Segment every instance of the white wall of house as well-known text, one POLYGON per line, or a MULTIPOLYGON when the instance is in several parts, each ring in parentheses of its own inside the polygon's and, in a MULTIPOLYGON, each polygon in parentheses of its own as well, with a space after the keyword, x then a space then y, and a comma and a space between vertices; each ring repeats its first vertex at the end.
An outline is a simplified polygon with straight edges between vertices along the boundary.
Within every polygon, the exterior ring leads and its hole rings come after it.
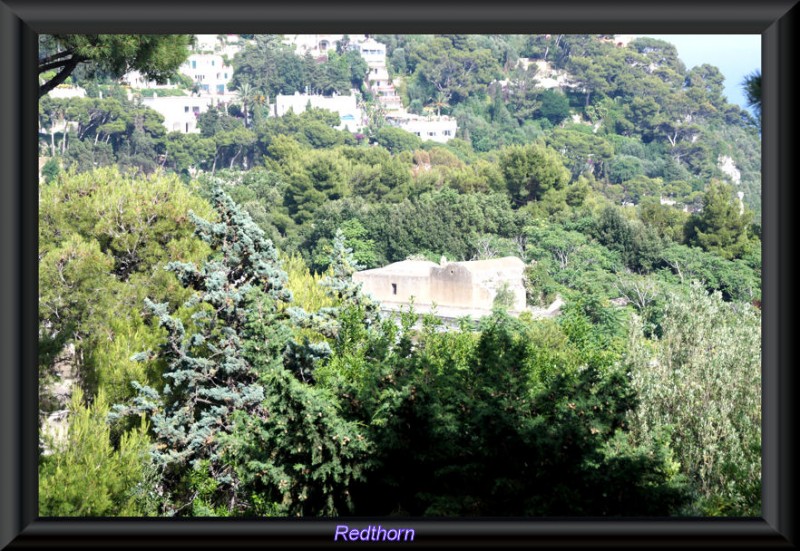
POLYGON ((170 89, 175 88, 175 84, 169 80, 163 84, 159 84, 143 75, 137 71, 134 70, 124 75, 122 79, 123 83, 128 85, 132 88, 137 89, 170 89))
POLYGON ((309 104, 314 108, 325 109, 337 113, 341 119, 337 129, 342 130, 346 128, 353 132, 361 130, 364 125, 364 114, 357 104, 356 97, 352 94, 348 96, 338 95, 328 97, 324 96, 295 93, 291 95, 278 94, 275 99, 275 106, 274 115, 283 116, 291 110, 296 114, 304 112, 309 104))
POLYGON ((367 79, 370 85, 384 85, 391 84, 388 72, 385 66, 374 66, 369 68, 367 75, 367 79))
MULTIPOLYGON (((229 84, 233 75, 233 67, 225 64, 222 56, 217 54, 191 54, 180 68, 179 72, 187 76, 199 85, 200 92, 213 95, 221 95, 230 94, 229 84)), ((164 84, 158 84, 154 81, 149 79, 137 71, 130 71, 121 79, 133 89, 175 89, 175 83, 169 80, 164 84)))
POLYGON ((446 116, 434 117, 423 117, 410 114, 400 117, 387 119, 392 125, 417 135, 424 141, 429 140, 441 143, 445 143, 456 136, 457 124, 456 120, 446 116))
POLYGON ((381 65, 385 66, 386 54, 386 45, 371 38, 369 38, 358 44, 357 45, 359 52, 362 57, 370 66, 375 65, 381 65))
MULTIPOLYGON (((225 64, 223 56, 227 56, 230 60, 241 49, 242 43, 237 35, 195 35, 197 42, 186 62, 179 67, 179 72, 189 77, 202 86, 208 86, 208 93, 219 94, 219 85, 224 85, 222 93, 228 93, 228 86, 233 74, 233 67, 225 64)), ((174 83, 170 82, 160 85, 146 77, 137 71, 133 70, 124 75, 123 80, 133 88, 140 89, 165 88, 175 88, 174 83)))
POLYGON ((211 105, 216 106, 222 103, 220 99, 213 96, 172 96, 168 97, 142 97, 142 104, 160 113, 164 118, 164 126, 168 132, 196 133, 200 131, 197 125, 197 117, 202 113, 206 112, 211 105))
POLYGON ((429 261, 406 260, 380 268, 357 272, 352 275, 353 281, 363 284, 361 289, 385 305, 408 305, 413 297, 415 306, 429 306, 435 304, 443 307, 490 311, 499 290, 511 292, 512 302, 509 309, 522 312, 526 307, 526 296, 523 281, 525 265, 520 258, 506 257, 481 261, 449 262, 443 258, 439 265, 429 261))
MULTIPOLYGON (((327 55, 330 50, 336 51, 337 43, 344 39, 345 34, 289 34, 284 35, 283 42, 294 46, 295 53, 302 56, 307 53, 315 57, 322 57, 327 55)), ((347 36, 351 48, 358 48, 360 44, 367 40, 366 35, 352 34, 347 36)))
POLYGON ((199 85, 201 93, 206 93, 214 95, 224 95, 229 92, 228 86, 233 75, 233 68, 229 65, 225 64, 222 56, 217 54, 203 54, 198 53, 191 54, 181 67, 180 72, 188 76, 199 85))
POLYGON ((284 35, 284 42, 290 44, 294 45, 296 53, 301 56, 309 53, 315 57, 326 54, 330 50, 336 50, 336 43, 342 40, 344 36, 343 34, 297 34, 293 35, 284 35))
POLYGON ((194 49, 198 52, 214 52, 220 45, 219 35, 211 34, 199 34, 195 36, 195 44, 194 49))
POLYGON ((72 86, 62 84, 53 89, 48 93, 49 97, 61 99, 79 97, 77 98, 82 98, 86 97, 86 90, 80 87, 72 86))

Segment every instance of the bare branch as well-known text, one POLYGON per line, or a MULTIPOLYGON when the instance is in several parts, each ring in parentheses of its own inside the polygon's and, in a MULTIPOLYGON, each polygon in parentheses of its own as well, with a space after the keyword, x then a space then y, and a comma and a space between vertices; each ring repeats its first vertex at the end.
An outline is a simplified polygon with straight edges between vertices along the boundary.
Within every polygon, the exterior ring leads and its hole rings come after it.
POLYGON ((68 65, 72 60, 72 58, 69 58, 55 61, 45 64, 39 66, 38 72, 40 73, 68 65))
POLYGON ((70 56, 74 53, 74 49, 68 49, 63 51, 47 56, 38 60, 39 65, 46 64, 59 59, 70 56))
POLYGON ((69 59, 60 72, 49 81, 39 87, 39 99, 67 79, 77 66, 80 63, 86 60, 86 58, 79 56, 74 56, 69 59))

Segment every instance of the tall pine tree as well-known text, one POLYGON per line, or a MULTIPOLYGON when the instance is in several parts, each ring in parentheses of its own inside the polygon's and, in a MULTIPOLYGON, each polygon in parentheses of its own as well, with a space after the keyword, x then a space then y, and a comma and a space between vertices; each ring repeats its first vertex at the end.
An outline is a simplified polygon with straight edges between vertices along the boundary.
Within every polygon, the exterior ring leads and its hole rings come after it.
POLYGON ((688 224, 687 231, 690 244, 699 246, 708 251, 718 254, 727 259, 741 258, 748 250, 750 246, 747 232, 752 216, 750 212, 744 209, 740 202, 733 197, 733 188, 729 185, 716 180, 711 182, 705 192, 702 212, 688 224))

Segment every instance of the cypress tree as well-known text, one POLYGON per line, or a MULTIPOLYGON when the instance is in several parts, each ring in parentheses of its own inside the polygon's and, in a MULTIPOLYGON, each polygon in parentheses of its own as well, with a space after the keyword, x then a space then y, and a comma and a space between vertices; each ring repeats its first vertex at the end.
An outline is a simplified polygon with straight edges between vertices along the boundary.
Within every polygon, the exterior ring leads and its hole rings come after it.
POLYGON ((115 406, 116 415, 132 413, 149 414, 156 442, 153 456, 161 475, 162 512, 169 515, 336 514, 338 506, 347 505, 347 488, 352 478, 360 476, 367 443, 336 411, 335 398, 295 379, 286 368, 291 364, 291 329, 284 305, 292 301, 275 247, 253 220, 219 189, 214 190, 211 202, 219 214, 219 222, 208 222, 190 212, 198 236, 216 251, 200 268, 192 263, 174 262, 166 265, 194 295, 183 306, 194 313, 186 325, 163 304, 145 303, 168 335, 157 353, 137 354, 139 360, 157 357, 167 365, 162 392, 136 383, 139 393, 132 406, 115 406))
MULTIPOLYGON (((209 222, 190 213, 197 235, 218 252, 199 267, 192 263, 171 262, 165 268, 175 273, 183 285, 195 292, 184 306, 195 310, 188 327, 176 316, 169 313, 166 304, 158 304, 146 299, 146 305, 168 334, 157 355, 167 366, 164 389, 159 393, 151 387, 135 384, 139 393, 133 408, 117 407, 117 412, 150 413, 156 441, 155 461, 161 471, 163 490, 167 499, 163 505, 166 514, 179 513, 203 492, 218 512, 234 512, 241 508, 237 476, 223 458, 220 436, 231 432, 233 413, 239 411, 265 419, 269 415, 262 403, 265 397, 258 373, 247 354, 258 351, 278 365, 288 338, 288 328, 278 318, 276 303, 291 301, 290 293, 285 289, 286 275, 280 268, 276 251, 261 229, 219 189, 213 193, 212 203, 219 214, 220 222, 209 222), (214 483, 210 493, 197 474, 186 476, 189 468, 204 472, 214 483)), ((154 357, 153 353, 143 353, 136 358, 142 360, 154 357)))

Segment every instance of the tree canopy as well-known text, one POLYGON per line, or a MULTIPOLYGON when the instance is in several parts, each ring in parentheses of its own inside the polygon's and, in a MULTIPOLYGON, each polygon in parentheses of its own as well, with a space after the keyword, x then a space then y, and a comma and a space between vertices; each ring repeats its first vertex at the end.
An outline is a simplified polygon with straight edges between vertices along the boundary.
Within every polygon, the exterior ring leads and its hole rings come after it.
POLYGON ((40 79, 44 78, 44 82, 40 84, 39 93, 40 98, 67 79, 81 63, 90 64, 93 71, 107 74, 113 77, 119 77, 131 70, 137 70, 148 78, 162 83, 175 74, 179 67, 189 55, 188 48, 192 40, 192 35, 106 35, 45 35, 40 39, 39 70, 40 79))

